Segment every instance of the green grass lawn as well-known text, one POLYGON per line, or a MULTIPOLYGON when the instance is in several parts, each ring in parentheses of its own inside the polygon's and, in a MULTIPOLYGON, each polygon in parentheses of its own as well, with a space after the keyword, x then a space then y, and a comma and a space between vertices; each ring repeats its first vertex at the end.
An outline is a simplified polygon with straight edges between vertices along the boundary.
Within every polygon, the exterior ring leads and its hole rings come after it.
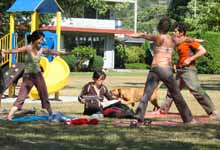
MULTIPOLYGON (((21 123, 5 122, 0 122, 0 149, 3 150, 79 150, 109 150, 140 150, 144 149, 149 150, 220 150, 220 119, 211 119, 210 122, 217 122, 218 124, 197 125, 177 126, 150 126, 138 128, 134 128, 115 126, 114 123, 117 119, 104 118, 100 120, 99 125, 77 126, 69 126, 62 123, 36 122, 21 123)), ((119 73, 113 72, 109 72, 105 83, 110 89, 115 87, 128 86, 143 87, 146 79, 146 72, 126 72, 119 73)), ((70 95, 74 96, 78 95, 82 86, 86 83, 91 80, 92 73, 72 73, 69 83, 65 89, 61 91, 61 95, 70 95)), ((70 103, 53 102, 52 104, 53 110, 62 112, 66 115, 77 116, 82 116, 83 105, 76 102, 70 103)), ((188 91, 184 90, 182 93, 194 115, 205 115, 205 113, 188 91)), ((200 75, 199 77, 203 85, 213 85, 215 86, 220 84, 220 75, 200 75)), ((215 104, 217 109, 220 110, 220 98, 219 89, 207 88, 206 90, 215 104)), ((166 92, 165 87, 162 87, 159 93, 159 103, 163 102, 166 92)), ((25 103, 24 108, 29 108, 36 107, 40 116, 40 104, 29 104, 25 103)), ((11 104, 4 103, 1 105, 5 108, 9 108, 11 104)), ((171 111, 176 112, 175 106, 172 106, 171 111)), ((152 110, 151 104, 149 104, 148 111, 152 110)), ((162 118, 165 120, 174 120, 171 118, 162 118)), ((5 117, 5 115, 0 115, 1 119, 5 117)))

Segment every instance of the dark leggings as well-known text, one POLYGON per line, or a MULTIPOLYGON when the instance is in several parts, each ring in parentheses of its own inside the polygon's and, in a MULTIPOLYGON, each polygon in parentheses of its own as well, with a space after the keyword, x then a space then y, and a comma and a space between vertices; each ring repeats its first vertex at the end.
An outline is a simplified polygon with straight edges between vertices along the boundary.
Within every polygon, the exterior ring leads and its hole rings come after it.
POLYGON ((39 96, 41 100, 42 108, 44 108, 48 110, 50 113, 51 109, 50 103, 48 99, 48 94, 46 86, 45 81, 40 71, 39 73, 38 73, 25 73, 23 76, 23 81, 21 85, 21 86, 17 99, 14 104, 14 106, 18 107, 18 109, 21 109, 23 105, 25 100, 29 93, 32 87, 35 86, 37 89, 39 96))
POLYGON ((161 81, 166 85, 168 89, 171 93, 171 95, 174 100, 174 102, 180 114, 183 121, 184 122, 188 122, 192 121, 192 116, 191 112, 188 107, 183 97, 180 92, 179 88, 173 76, 172 70, 171 68, 153 67, 150 71, 146 82, 145 85, 144 94, 138 107, 136 111, 136 118, 140 120, 140 121, 144 121, 144 117, 148 102, 148 101, 153 93, 153 92, 158 85, 159 83, 159 81, 161 81))
POLYGON ((0 67, 0 94, 2 95, 4 93, 5 87, 5 82, 2 70, 0 67))

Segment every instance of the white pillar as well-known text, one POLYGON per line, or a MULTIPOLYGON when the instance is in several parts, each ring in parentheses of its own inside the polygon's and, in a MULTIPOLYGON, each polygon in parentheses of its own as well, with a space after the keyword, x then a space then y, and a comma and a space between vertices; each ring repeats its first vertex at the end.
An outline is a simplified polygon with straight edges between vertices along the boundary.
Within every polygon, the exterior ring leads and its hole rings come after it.
POLYGON ((196 19, 197 15, 197 2, 198 1, 194 0, 194 16, 196 19))
POLYGON ((103 68, 108 69, 114 69, 115 56, 114 45, 114 35, 109 35, 111 36, 107 36, 105 37, 104 48, 104 63, 103 68))
POLYGON ((138 10, 138 2, 139 1, 135 0, 134 9, 134 31, 136 34, 137 30, 137 22, 138 12, 137 14, 138 10))

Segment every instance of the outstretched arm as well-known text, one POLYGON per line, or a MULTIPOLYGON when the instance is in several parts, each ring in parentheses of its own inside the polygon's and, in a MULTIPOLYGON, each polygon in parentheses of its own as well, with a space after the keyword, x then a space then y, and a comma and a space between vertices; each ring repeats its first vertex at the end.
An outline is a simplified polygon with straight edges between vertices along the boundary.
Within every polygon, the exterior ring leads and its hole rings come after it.
POLYGON ((2 49, 2 53, 5 54, 17 53, 26 52, 27 51, 27 47, 26 46, 22 46, 24 47, 14 49, 12 50, 8 50, 2 49))
POLYGON ((134 33, 132 34, 128 34, 128 36, 135 38, 143 38, 147 40, 155 41, 157 39, 157 35, 155 35, 144 33, 134 33))
POLYGON ((180 38, 173 36, 173 41, 176 42, 174 43, 178 45, 185 42, 197 42, 202 43, 206 41, 202 39, 198 39, 190 37, 182 37, 180 38))
POLYGON ((43 48, 43 49, 42 53, 45 54, 57 55, 62 56, 66 55, 70 55, 73 53, 69 52, 62 52, 54 50, 51 50, 43 48))

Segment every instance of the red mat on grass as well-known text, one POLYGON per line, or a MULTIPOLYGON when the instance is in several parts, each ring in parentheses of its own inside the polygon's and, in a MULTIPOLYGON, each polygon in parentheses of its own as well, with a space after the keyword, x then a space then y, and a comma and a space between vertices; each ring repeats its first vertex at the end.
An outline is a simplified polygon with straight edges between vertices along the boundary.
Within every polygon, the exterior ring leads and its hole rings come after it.
MULTIPOLYGON (((179 113, 169 113, 165 114, 156 112, 148 112, 145 114, 145 118, 153 118, 168 117, 177 118, 181 117, 179 113)), ((195 118, 199 118, 197 119, 201 118, 201 119, 205 118, 218 119, 219 118, 220 120, 220 116, 214 116, 210 117, 206 115, 199 115, 197 116, 192 116, 195 118)))
MULTIPOLYGON (((155 125, 170 126, 177 126, 186 125, 182 122, 174 121, 152 121, 151 125, 155 125)), ((216 122, 210 122, 207 120, 200 120, 197 122, 189 125, 197 125, 212 124, 220 124, 216 122)))

